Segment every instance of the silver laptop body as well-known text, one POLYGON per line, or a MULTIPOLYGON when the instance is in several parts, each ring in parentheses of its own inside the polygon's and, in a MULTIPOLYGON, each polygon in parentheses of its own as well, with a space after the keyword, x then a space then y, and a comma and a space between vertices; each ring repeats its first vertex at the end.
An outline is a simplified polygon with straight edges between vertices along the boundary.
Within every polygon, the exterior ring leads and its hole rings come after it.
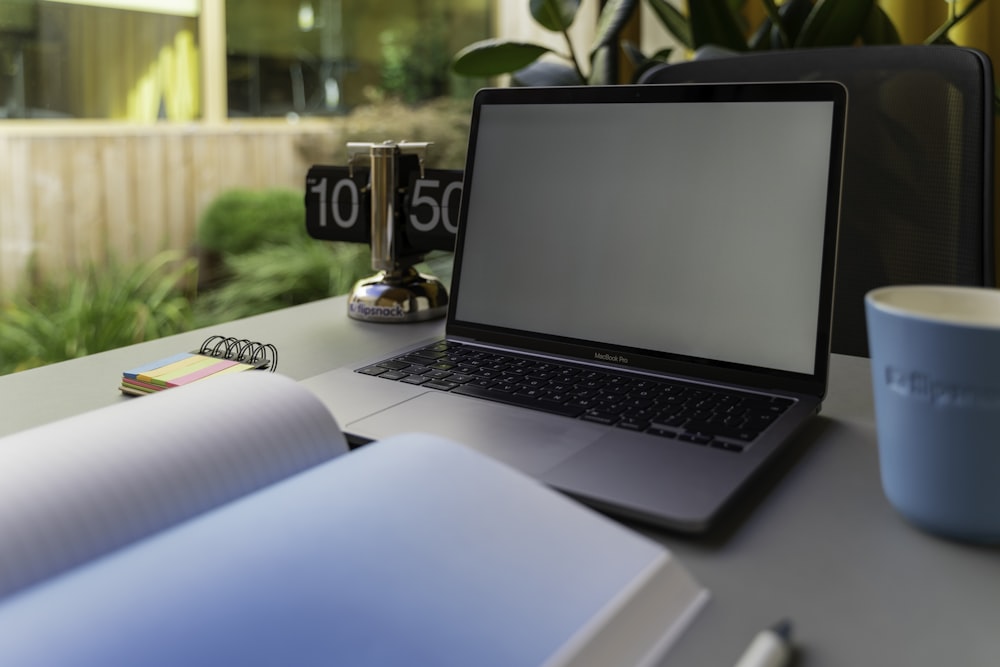
POLYGON ((435 433, 474 447, 607 513, 685 532, 703 532, 819 407, 826 390, 847 91, 835 82, 485 89, 474 102, 445 341, 426 342, 380 360, 368 360, 305 381, 330 407, 345 431, 362 442, 408 431, 435 433), (599 411, 586 396, 582 412, 529 407, 523 394, 560 398, 581 386, 607 398, 614 389, 601 389, 610 376, 612 385, 629 387, 609 410, 599 411), (737 403, 773 412, 756 435, 725 427, 725 399, 709 413, 696 407, 721 391, 735 394, 737 403), (696 408, 692 416, 670 420, 660 393, 651 407, 646 389, 674 380, 696 408), (519 367, 537 369, 527 391, 512 384, 519 367), (723 426, 710 433, 709 416, 723 426), (633 413, 613 412, 626 402, 633 413), (525 362, 504 359, 514 352, 525 362))

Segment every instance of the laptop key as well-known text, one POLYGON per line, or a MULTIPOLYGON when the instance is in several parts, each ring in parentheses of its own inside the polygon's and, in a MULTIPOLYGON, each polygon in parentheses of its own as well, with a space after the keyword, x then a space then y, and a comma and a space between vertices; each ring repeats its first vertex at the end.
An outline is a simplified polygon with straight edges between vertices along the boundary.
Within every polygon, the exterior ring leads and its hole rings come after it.
POLYGON ((450 391, 461 385, 457 383, 446 380, 430 380, 420 386, 445 391, 450 391))
POLYGON ((440 359, 448 355, 444 352, 427 349, 420 349, 412 352, 411 355, 419 357, 423 357, 429 359, 435 360, 440 359))
POLYGON ((521 386, 521 388, 515 392, 516 395, 537 400, 540 400, 549 393, 543 389, 532 387, 521 386))
POLYGON ((745 447, 744 445, 718 440, 713 440, 710 445, 713 448, 720 449, 726 451, 738 453, 744 451, 745 447))
POLYGON ((618 422, 620 418, 618 414, 600 411, 587 411, 579 417, 583 420, 606 425, 613 425, 618 422))
POLYGON ((549 413, 573 417, 579 416, 583 411, 582 409, 546 401, 541 401, 507 392, 498 392, 492 389, 483 388, 473 384, 463 384, 454 389, 452 393, 462 395, 488 399, 493 401, 530 408, 549 413))
POLYGON ((742 407, 754 413, 758 413, 762 415, 770 413, 776 415, 784 412, 787 406, 777 402, 773 402, 766 398, 753 398, 748 399, 741 403, 742 407))
POLYGON ((687 432, 709 436, 713 436, 745 441, 753 440, 760 432, 753 429, 726 426, 722 424, 717 424, 701 422, 689 422, 684 424, 684 428, 687 432))
POLYGON ((427 367, 437 370, 449 371, 455 368, 456 365, 452 363, 444 361, 439 361, 430 365, 427 367))
POLYGON ((410 364, 404 361, 394 360, 388 360, 379 363, 378 366, 388 369, 395 370, 401 370, 409 366, 410 364))
POLYGON ((645 430, 649 427, 649 422, 645 420, 630 418, 626 418, 617 423, 616 426, 623 429, 641 432, 645 430))
POLYGON ((652 420, 652 426, 655 428, 678 428, 684 425, 688 421, 686 417, 682 416, 670 416, 672 417, 665 418, 659 417, 652 420))

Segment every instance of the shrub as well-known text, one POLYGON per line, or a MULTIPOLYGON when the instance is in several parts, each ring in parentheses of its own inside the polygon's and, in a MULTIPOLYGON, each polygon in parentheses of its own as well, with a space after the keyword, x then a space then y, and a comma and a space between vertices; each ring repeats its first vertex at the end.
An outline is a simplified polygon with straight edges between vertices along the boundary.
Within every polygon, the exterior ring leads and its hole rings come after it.
POLYGON ((198 224, 197 242, 200 249, 224 254, 236 254, 248 252, 264 245, 285 243, 307 237, 304 224, 305 213, 303 192, 281 188, 262 190, 233 189, 220 194, 207 208, 198 224))
POLYGON ((200 295, 195 304, 197 326, 204 326, 346 293, 359 278, 372 273, 370 251, 367 246, 344 243, 330 243, 307 239, 299 239, 286 244, 270 244, 240 255, 232 255, 227 258, 228 277, 220 286, 200 295))
POLYGON ((26 289, 0 310, 0 373, 9 373, 99 352, 187 330, 192 324, 193 312, 181 286, 194 274, 195 264, 175 252, 165 252, 140 265, 128 266, 113 262, 100 266, 90 266, 80 275, 72 278, 64 285, 50 282, 26 289))
POLYGON ((199 275, 200 294, 195 303, 196 326, 204 326, 311 301, 347 292, 357 279, 371 272, 369 248, 365 245, 319 241, 308 236, 305 227, 305 207, 303 193, 288 189, 273 189, 258 191, 235 189, 221 194, 209 207, 199 224, 198 241, 201 249, 199 275))

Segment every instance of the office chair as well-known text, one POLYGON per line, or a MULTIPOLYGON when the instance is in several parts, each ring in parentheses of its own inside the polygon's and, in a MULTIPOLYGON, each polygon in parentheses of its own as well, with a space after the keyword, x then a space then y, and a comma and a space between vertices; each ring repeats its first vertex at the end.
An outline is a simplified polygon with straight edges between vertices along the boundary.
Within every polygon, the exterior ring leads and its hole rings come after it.
MULTIPOLYGON (((777 50, 655 66, 640 77, 640 84, 737 81, 838 80, 848 88, 847 132, 831 351, 856 356, 868 356, 864 296, 872 288, 888 284, 925 283, 996 286, 993 234, 993 82, 991 62, 984 53, 963 47, 896 45, 777 50)), ((767 169, 766 156, 761 156, 760 169, 767 169)))

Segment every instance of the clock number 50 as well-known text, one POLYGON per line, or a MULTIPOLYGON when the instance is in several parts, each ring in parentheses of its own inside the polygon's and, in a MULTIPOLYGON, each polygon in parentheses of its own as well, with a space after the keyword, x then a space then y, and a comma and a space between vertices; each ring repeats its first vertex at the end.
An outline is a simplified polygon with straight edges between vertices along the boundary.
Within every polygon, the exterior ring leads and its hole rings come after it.
POLYGON ((440 221, 447 231, 453 234, 457 234, 457 224, 452 218, 449 212, 455 208, 449 205, 452 195, 456 192, 461 193, 462 181, 454 181, 447 184, 443 189, 440 195, 440 202, 434 195, 433 191, 440 187, 440 181, 436 179, 416 179, 413 187, 411 209, 413 211, 419 207, 425 205, 431 210, 429 219, 421 221, 415 212, 410 213, 409 220, 414 229, 421 232, 431 231, 440 221))

